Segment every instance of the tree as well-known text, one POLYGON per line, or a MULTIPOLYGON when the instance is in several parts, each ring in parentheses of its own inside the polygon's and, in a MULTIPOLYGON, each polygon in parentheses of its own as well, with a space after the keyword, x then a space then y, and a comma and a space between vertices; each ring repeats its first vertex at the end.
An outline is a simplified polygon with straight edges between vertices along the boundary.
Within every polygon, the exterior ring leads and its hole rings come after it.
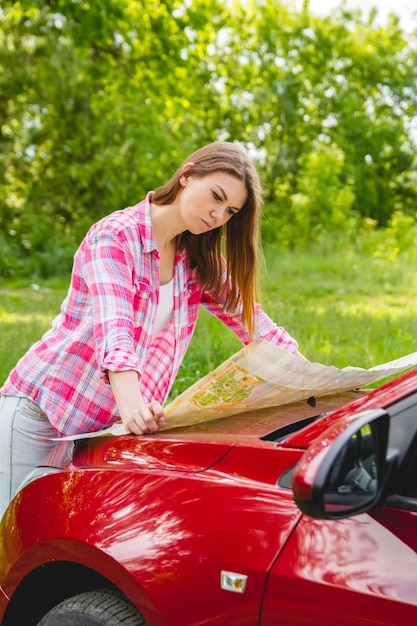
POLYGON ((265 188, 264 239, 295 246, 315 238, 324 229, 344 229, 358 219, 370 218, 381 226, 389 225, 392 215, 416 218, 417 190, 416 140, 411 127, 417 116, 417 34, 403 32, 395 15, 383 26, 377 25, 374 13, 365 21, 359 10, 348 11, 343 5, 325 19, 311 14, 307 0, 300 12, 281 0, 249 0, 224 3, 201 0, 7 0, 0 9, 0 243, 3 253, 0 262, 0 275, 26 272, 44 275, 69 269, 74 249, 91 223, 106 213, 135 202, 172 172, 188 153, 200 145, 216 139, 236 140, 246 145, 261 169, 265 188))
MULTIPOLYGON (((391 16, 385 27, 375 24, 375 13, 364 23, 360 10, 349 11, 342 7, 325 19, 310 14, 307 1, 301 13, 276 0, 249 1, 238 11, 224 36, 228 44, 220 52, 228 78, 224 82, 226 125, 230 137, 242 135, 256 148, 264 173, 268 211, 265 231, 268 239, 276 238, 277 225, 284 230, 286 240, 290 225, 298 226, 293 217, 294 200, 306 196, 313 182, 306 164, 319 146, 332 145, 343 157, 343 166, 338 169, 338 187, 345 188, 345 217, 359 215, 377 220, 381 226, 387 224, 394 209, 415 214, 416 186, 410 182, 415 180, 415 139, 410 130, 417 113, 417 50, 415 34, 405 35, 396 16, 391 16)), ((328 203, 323 203, 321 213, 317 218, 325 225, 328 215, 328 203)), ((315 189, 323 178, 317 170, 315 189)), ((312 197, 307 205, 313 207, 312 197)))
POLYGON ((5 7, 0 13, 3 29, 0 51, 2 64, 0 107, 4 121, 0 143, 0 156, 5 172, 1 185, 0 221, 3 234, 3 249, 10 251, 3 258, 0 273, 19 271, 22 267, 15 259, 30 258, 42 273, 68 266, 75 246, 90 224, 100 216, 136 201, 162 181, 197 144, 213 138, 218 121, 211 91, 208 87, 208 70, 204 61, 216 27, 222 20, 222 9, 215 3, 197 0, 185 11, 181 2, 165 2, 125 0, 50 0, 46 2, 16 2, 5 7))

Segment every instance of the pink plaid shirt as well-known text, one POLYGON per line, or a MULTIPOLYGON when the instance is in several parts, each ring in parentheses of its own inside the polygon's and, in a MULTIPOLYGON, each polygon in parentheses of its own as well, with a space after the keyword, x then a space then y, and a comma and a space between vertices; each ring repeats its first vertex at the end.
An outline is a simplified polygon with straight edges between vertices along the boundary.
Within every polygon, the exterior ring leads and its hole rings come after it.
MULTIPOLYGON (((152 339, 152 329, 157 310, 159 294, 159 254, 154 240, 150 212, 150 194, 146 199, 134 206, 112 213, 92 226, 76 253, 69 291, 51 328, 19 361, 0 390, 5 395, 30 397, 45 412, 59 434, 68 435, 90 432, 110 426, 119 416, 106 371, 136 370, 140 377, 142 394, 147 403, 154 399, 164 403, 183 359, 196 325, 200 303, 220 319, 246 344, 249 340, 237 313, 233 316, 226 314, 221 302, 214 302, 200 287, 184 254, 178 254, 175 260, 173 317, 156 339, 152 339)), ((283 328, 277 327, 258 305, 256 337, 269 340, 292 352, 297 350, 297 343, 283 328)))

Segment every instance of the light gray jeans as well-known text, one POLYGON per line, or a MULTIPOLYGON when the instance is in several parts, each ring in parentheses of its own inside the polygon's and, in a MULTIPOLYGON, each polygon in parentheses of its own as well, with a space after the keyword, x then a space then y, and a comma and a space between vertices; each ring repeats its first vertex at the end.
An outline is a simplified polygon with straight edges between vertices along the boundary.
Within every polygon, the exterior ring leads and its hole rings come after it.
POLYGON ((52 451, 57 442, 52 440, 58 435, 46 416, 37 405, 29 399, 9 396, 0 396, 0 518, 2 517, 10 501, 27 475, 40 464, 45 457, 52 451))

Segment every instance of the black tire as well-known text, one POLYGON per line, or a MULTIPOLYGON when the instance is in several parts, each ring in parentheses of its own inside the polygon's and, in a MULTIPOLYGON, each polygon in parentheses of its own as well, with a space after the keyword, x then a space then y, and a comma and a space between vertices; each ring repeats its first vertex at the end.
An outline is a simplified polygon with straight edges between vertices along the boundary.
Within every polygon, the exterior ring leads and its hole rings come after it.
POLYGON ((89 592, 85 592, 67 599, 52 608, 39 622, 37 626, 149 626, 143 617, 137 610, 122 594, 108 590, 96 590, 89 592))

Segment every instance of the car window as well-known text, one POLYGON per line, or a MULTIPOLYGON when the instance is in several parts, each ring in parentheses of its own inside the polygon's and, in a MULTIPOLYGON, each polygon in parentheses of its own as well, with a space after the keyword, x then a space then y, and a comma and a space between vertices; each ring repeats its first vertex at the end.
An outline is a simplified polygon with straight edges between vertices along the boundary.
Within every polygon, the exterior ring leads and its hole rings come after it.
POLYGON ((397 495, 405 498, 403 502, 398 501, 396 505, 401 505, 405 508, 409 508, 413 510, 417 510, 417 397, 414 395, 405 399, 389 409, 390 417, 389 452, 398 456, 396 483, 394 486, 394 490, 397 495))
MULTIPOLYGON (((417 499, 417 435, 416 433, 412 440, 404 464, 404 476, 399 490, 401 495, 402 495, 417 499)), ((417 419, 417 412, 416 414, 416 421, 417 419)))

